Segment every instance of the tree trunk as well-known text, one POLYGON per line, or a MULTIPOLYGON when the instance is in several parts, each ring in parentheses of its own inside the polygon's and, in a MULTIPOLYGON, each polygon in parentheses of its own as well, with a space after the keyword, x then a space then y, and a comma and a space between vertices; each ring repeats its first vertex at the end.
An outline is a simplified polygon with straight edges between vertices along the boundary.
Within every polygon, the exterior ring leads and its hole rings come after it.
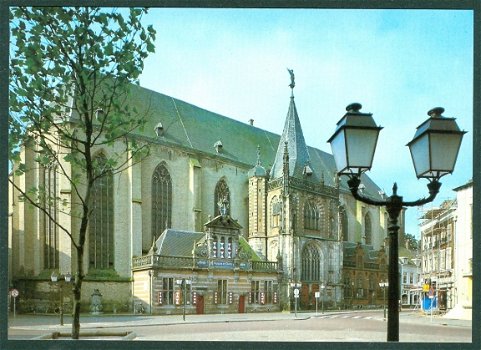
MULTIPOLYGON (((72 334, 72 339, 79 339, 80 327, 80 318, 81 296, 81 289, 84 276, 83 262, 84 258, 84 248, 89 218, 88 217, 88 207, 84 205, 84 210, 80 228, 79 233, 79 241, 76 247, 77 259, 77 267, 76 265, 77 272, 75 276, 75 280, 73 288, 74 302, 73 311, 72 334)), ((88 203, 90 196, 90 188, 91 187, 87 188, 86 203, 88 203)))

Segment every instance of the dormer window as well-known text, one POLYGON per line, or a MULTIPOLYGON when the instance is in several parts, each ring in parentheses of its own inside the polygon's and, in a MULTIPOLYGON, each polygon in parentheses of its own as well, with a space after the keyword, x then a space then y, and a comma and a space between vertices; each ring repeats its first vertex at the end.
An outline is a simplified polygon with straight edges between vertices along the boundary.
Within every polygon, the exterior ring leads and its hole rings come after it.
POLYGON ((217 153, 221 153, 223 146, 222 142, 219 139, 214 145, 214 147, 217 153))
POLYGON ((307 176, 311 176, 313 173, 313 172, 309 164, 304 165, 303 174, 307 176))
POLYGON ((163 135, 163 126, 161 122, 160 122, 155 126, 154 130, 157 136, 159 137, 163 135))

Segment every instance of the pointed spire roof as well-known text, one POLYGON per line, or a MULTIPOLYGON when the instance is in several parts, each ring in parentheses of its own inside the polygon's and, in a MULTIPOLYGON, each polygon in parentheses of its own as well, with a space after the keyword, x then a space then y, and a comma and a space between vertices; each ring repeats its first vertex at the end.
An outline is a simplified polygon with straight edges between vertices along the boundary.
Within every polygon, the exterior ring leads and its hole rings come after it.
POLYGON ((271 171, 271 178, 275 179, 281 177, 283 174, 283 160, 285 144, 286 142, 289 159, 289 176, 318 182, 319 180, 315 173, 314 173, 310 164, 310 158, 303 134, 296 107, 293 93, 292 93, 283 131, 278 147, 275 159, 271 171))

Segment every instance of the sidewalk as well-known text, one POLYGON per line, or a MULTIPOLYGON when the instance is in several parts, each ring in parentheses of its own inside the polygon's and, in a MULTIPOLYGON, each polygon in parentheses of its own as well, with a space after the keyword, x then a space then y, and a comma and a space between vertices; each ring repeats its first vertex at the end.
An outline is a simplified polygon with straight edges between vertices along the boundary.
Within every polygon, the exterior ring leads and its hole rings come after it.
MULTIPOLYGON (((252 321, 271 321, 291 319, 292 321, 306 319, 314 317, 335 317, 341 315, 350 314, 361 315, 364 313, 373 313, 367 310, 365 311, 326 311, 324 314, 312 312, 298 312, 297 319, 294 313, 285 312, 265 313, 224 314, 187 315, 184 322, 182 315, 157 315, 153 316, 147 315, 130 315, 114 314, 98 315, 82 314, 80 320, 82 329, 96 329, 122 327, 166 325, 193 323, 245 322, 252 321)), ((9 328, 14 329, 55 331, 70 330, 72 321, 71 316, 64 315, 64 326, 59 325, 59 315, 17 315, 15 319, 9 316, 9 328)), ((472 327, 472 322, 468 320, 450 319, 436 315, 431 317, 418 311, 404 311, 399 313, 400 323, 428 324, 461 327, 472 327)), ((382 310, 379 313, 379 319, 382 320, 382 310)))

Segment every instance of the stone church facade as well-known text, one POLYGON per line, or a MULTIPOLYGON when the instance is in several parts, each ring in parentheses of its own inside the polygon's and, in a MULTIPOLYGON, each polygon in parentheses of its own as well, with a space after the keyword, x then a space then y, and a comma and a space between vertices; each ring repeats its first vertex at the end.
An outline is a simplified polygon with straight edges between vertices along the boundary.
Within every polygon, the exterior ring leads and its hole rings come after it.
MULTIPOLYGON (((107 178, 98 191, 96 210, 99 218, 96 226, 90 225, 84 267, 87 272, 82 291, 86 306, 94 290, 99 289, 102 294, 106 310, 135 309, 135 300, 145 300, 145 290, 149 291, 149 307, 160 312, 159 294, 154 294, 151 277, 170 269, 168 285, 177 278, 200 280, 218 274, 220 270, 198 266, 197 278, 191 265, 188 274, 160 264, 143 265, 142 260, 163 256, 196 259, 194 245, 208 236, 210 224, 221 216, 218 203, 227 202, 229 220, 235 220, 236 239, 245 242, 252 250, 246 261, 249 265, 244 272, 231 254, 232 264, 223 264, 226 283, 231 286, 243 279, 245 286, 231 291, 239 303, 239 296, 244 296, 247 305, 252 295, 268 295, 272 306, 264 310, 292 308, 293 299, 292 283, 301 283, 300 308, 313 307, 315 293, 324 285, 323 296, 326 305, 339 306, 345 305, 343 270, 343 252, 348 243, 359 243, 377 251, 383 250, 387 225, 385 210, 356 202, 350 193, 344 179, 337 179, 333 155, 306 145, 293 94, 290 98, 283 134, 279 135, 202 109, 185 102, 133 85, 131 96, 132 104, 149 112, 149 121, 143 131, 138 131, 134 136, 150 144, 150 155, 140 163, 107 178), (178 252, 152 249, 170 236, 182 233, 190 237, 189 246, 178 252)), ((61 231, 52 225, 42 212, 18 200, 18 194, 10 187, 9 246, 9 277, 11 286, 19 289, 25 300, 43 300, 51 298, 53 287, 49 281, 52 271, 66 274, 74 269, 70 239, 61 231)), ((58 196, 69 198, 73 195, 67 181, 52 174, 50 169, 34 168, 22 177, 11 179, 22 188, 29 188, 32 184, 47 183, 58 196)), ((197 295, 206 294, 205 302, 213 303, 219 285, 206 279, 197 295)), ((382 192, 365 174, 362 179, 365 194, 379 200, 382 192)), ((64 226, 75 232, 80 222, 52 208, 64 226)), ((97 158, 108 158, 111 148, 98 149, 97 158)), ((33 151, 26 149, 22 153, 27 161, 32 161, 33 151)), ((228 241, 218 241, 215 249, 227 249, 228 241)), ((384 271, 385 265, 369 265, 376 271, 384 271)), ((218 308, 205 305, 206 312, 219 312, 218 308)), ((229 312, 234 312, 238 306, 232 306, 229 312)), ((173 287, 173 296, 179 287, 173 287)), ((209 249, 214 249, 210 240, 209 249)))

